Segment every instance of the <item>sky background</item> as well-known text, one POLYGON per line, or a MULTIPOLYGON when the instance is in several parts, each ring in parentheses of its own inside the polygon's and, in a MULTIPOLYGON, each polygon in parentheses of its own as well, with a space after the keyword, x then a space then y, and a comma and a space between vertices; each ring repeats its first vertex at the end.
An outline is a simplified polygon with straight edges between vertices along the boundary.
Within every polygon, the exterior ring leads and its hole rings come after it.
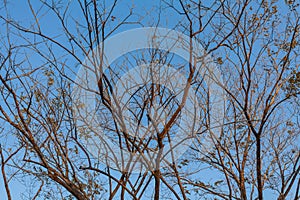
MULTIPOLYGON (((144 1, 137 0, 133 1, 128 1, 124 0, 119 2, 120 5, 116 11, 115 16, 116 16, 116 20, 120 19, 128 13, 128 9, 134 4, 134 12, 138 13, 142 16, 149 12, 149 15, 142 19, 145 26, 151 26, 156 24, 157 20, 157 16, 154 12, 150 12, 160 8, 160 1, 156 0, 152 1, 148 0, 144 1)), ((8 12, 10 13, 10 17, 20 22, 25 25, 29 25, 29 22, 33 20, 32 15, 28 6, 27 1, 20 0, 16 1, 10 1, 8 5, 8 12)), ((41 19, 40 23, 42 26, 41 28, 48 34, 53 36, 58 34, 60 30, 58 28, 58 23, 54 16, 48 13, 47 16, 41 19)), ((160 27, 173 28, 176 23, 177 25, 179 19, 172 13, 167 13, 163 12, 161 15, 160 27)), ((18 196, 26 190, 27 186, 17 182, 13 182, 10 186, 12 191, 13 199, 18 199, 18 196)), ((127 25, 123 26, 114 33, 115 34, 134 28, 140 27, 141 26, 136 24, 134 25, 127 25)), ((266 190, 264 193, 266 200, 271 200, 275 198, 271 193, 266 190)), ((72 6, 70 10, 72 15, 76 17, 76 13, 79 12, 77 6, 72 6)), ((5 194, 3 183, 3 181, 0 177, 0 194, 5 194)), ((215 176, 215 173, 211 171, 207 171, 207 177, 202 177, 209 180, 209 178, 215 176)), ((285 3, 282 0, 282 6, 281 8, 283 12, 288 12, 288 9, 285 3)), ((39 64, 42 61, 33 56, 31 62, 39 64)), ((32 3, 33 7, 38 8, 39 3, 36 3, 39 1, 34 0, 32 3)), ((0 199, 7 198, 2 195, 0 195, 0 199)), ((141 16, 133 16, 133 21, 135 17, 137 19, 141 16)), ((106 1, 108 5, 110 1, 106 1)))

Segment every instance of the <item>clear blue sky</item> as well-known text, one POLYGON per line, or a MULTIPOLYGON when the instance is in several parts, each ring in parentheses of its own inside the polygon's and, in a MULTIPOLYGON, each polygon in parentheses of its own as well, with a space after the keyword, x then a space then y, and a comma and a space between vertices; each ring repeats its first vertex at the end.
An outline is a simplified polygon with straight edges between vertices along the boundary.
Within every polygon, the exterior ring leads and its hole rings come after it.
MULTIPOLYGON (((118 8, 118 12, 114 14, 118 19, 127 14, 129 8, 133 4, 135 5, 134 9, 136 13, 140 13, 143 15, 148 12, 152 9, 158 8, 160 4, 158 0, 150 1, 151 0, 140 1, 142 0, 128 1, 123 0, 119 3, 123 5, 118 8)), ((8 9, 12 18, 25 24, 32 20, 32 16, 30 10, 26 1, 20 0, 22 1, 10 1, 8 5, 8 9)), ((57 29, 57 20, 55 20, 54 16, 49 15, 49 17, 42 19, 40 22, 44 31, 51 35, 55 35, 61 31, 57 29)), ((162 19, 160 25, 161 26, 171 28, 178 22, 178 18, 174 17, 174 13, 166 13, 164 12, 160 14, 162 19)), ((22 191, 26 190, 26 186, 23 185, 17 182, 13 182, 10 186, 12 191, 13 199, 19 199, 18 197, 22 191)), ((153 13, 143 20, 145 26, 155 25, 157 19, 157 15, 153 13)), ((139 25, 128 25, 120 28, 116 33, 134 28, 139 27, 139 25)), ((0 198, 2 199, 3 195, 1 194, 5 194, 3 183, 3 181, 0 177, 0 198)), ((266 200, 273 199, 275 198, 269 191, 265 191, 264 195, 266 200)), ((76 17, 76 12, 78 12, 78 7, 71 7, 72 15, 76 17)), ((204 179, 210 179, 210 176, 214 176, 214 173, 207 171, 207 177, 204 177, 204 179)), ((289 12, 286 6, 283 2, 281 10, 284 11, 289 12)), ((38 2, 37 0, 32 1, 33 7, 37 8, 38 2)), ((39 63, 39 60, 34 60, 35 58, 33 56, 33 62, 39 63)))

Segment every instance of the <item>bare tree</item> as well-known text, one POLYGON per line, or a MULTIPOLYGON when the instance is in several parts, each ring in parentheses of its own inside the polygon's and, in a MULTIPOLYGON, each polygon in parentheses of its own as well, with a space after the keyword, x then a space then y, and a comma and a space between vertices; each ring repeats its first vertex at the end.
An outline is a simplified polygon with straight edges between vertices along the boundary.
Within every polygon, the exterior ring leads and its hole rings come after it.
MULTIPOLYGON (((202 180, 196 181, 187 180, 193 187, 197 187, 209 194, 225 199, 263 199, 264 190, 274 190, 278 192, 278 199, 298 198, 299 164, 299 148, 297 144, 299 132, 294 128, 298 122, 298 111, 295 99, 299 93, 298 89, 290 90, 296 87, 294 83, 295 77, 295 70, 298 71, 298 49, 297 42, 299 27, 298 5, 289 2, 290 13, 286 16, 278 3, 265 1, 258 4, 253 1, 238 2, 225 2, 217 4, 211 4, 210 11, 214 8, 217 10, 216 15, 221 15, 221 22, 215 21, 210 22, 211 29, 209 38, 216 37, 216 39, 209 41, 207 51, 214 52, 217 56, 216 60, 224 74, 224 84, 220 83, 227 94, 228 103, 222 131, 219 138, 212 137, 215 147, 215 151, 199 150, 200 156, 195 155, 195 159, 199 161, 199 165, 204 162, 210 167, 224 175, 222 179, 206 182, 202 180), (225 39, 219 39, 220 35, 225 39), (285 92, 287 87, 289 91, 285 92)), ((188 7, 190 12, 186 14, 187 18, 196 19, 189 16, 201 16, 196 8, 201 8, 201 4, 190 3, 188 7)), ((202 38, 206 38, 205 31, 202 38)))
MULTIPOLYGON (((299 43, 299 6, 296 1, 276 2, 248 0, 203 2, 186 0, 154 2, 146 11, 121 1, 48 1, 32 2, 28 0, 25 9, 30 12, 29 21, 22 21, 12 14, 13 1, 3 1, 0 18, 5 27, 1 30, 0 75, 1 102, 0 106, 1 140, 0 150, 2 179, 8 200, 13 199, 12 182, 22 180, 28 189, 28 194, 23 194, 24 199, 123 199, 264 199, 267 193, 275 192, 278 200, 299 198, 300 179, 299 122, 299 99, 300 81, 298 61, 299 43), (123 53, 121 58, 109 60, 110 53, 128 43, 120 40, 118 44, 110 43, 110 37, 130 28, 152 26, 156 32, 148 43, 148 49, 141 48, 123 53), (218 103, 224 105, 218 112, 213 101, 216 94, 209 80, 227 97, 218 103), (176 147, 187 141, 193 141, 180 158, 176 147), (85 94, 91 95, 94 101, 90 104, 80 101, 85 94), (164 26, 170 27, 169 34, 158 35, 164 26), (188 59, 176 54, 175 48, 183 50, 188 59), (192 129, 182 137, 179 133, 188 129, 192 129), (215 66, 221 73, 211 70, 210 66, 215 66), (200 43, 205 51, 197 51, 200 43), (169 41, 169 46, 164 48, 164 41, 169 41), (190 126, 182 128, 180 123, 185 123, 190 126), (182 33, 179 38, 175 31, 182 33)), ((138 41, 138 34, 131 43, 138 41)))

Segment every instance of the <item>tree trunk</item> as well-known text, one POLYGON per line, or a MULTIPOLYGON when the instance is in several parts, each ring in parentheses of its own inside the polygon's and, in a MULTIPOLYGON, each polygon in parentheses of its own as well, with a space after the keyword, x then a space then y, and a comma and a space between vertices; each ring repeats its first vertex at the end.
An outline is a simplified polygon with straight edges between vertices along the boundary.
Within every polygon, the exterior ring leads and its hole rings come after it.
POLYGON ((261 139, 259 133, 258 136, 256 138, 256 165, 257 181, 258 198, 259 200, 263 200, 263 187, 262 183, 261 166, 261 139))

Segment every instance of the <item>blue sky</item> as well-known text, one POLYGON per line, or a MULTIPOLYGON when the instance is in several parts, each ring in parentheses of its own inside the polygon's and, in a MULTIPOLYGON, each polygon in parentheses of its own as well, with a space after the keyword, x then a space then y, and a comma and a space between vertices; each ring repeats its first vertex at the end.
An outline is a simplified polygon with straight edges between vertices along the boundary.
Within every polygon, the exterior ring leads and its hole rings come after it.
MULTIPOLYGON (((152 1, 141 1, 137 0, 133 1, 127 1, 123 0, 114 15, 117 21, 128 13, 128 9, 134 5, 134 12, 144 15, 148 12, 150 12, 149 15, 142 19, 145 26, 155 25, 158 15, 153 13, 156 9, 160 7, 160 1, 156 0, 152 1)), ((27 1, 16 1, 8 3, 8 9, 12 18, 23 23, 24 25, 28 25, 28 22, 33 19, 28 6, 27 1)), ((49 14, 40 21, 41 25, 42 24, 41 28, 48 34, 53 36, 58 34, 60 30, 57 29, 58 23, 54 16, 49 14)), ((179 19, 174 13, 162 12, 161 17, 160 26, 168 28, 173 28, 177 23, 179 19)), ((11 189, 15 200, 19 198, 18 197, 22 191, 26 190, 26 186, 22 185, 23 184, 14 181, 11 185, 11 189)), ((114 34, 127 30, 134 28, 141 27, 137 24, 132 25, 126 25, 117 30, 114 34)), ((265 199, 273 199, 274 197, 271 192, 265 191, 265 199)), ((73 17, 76 17, 76 12, 78 12, 78 7, 71 7, 73 17)), ((213 177, 215 173, 208 170, 207 175, 204 179, 210 179, 211 175, 213 177)), ((3 182, 0 178, 0 193, 4 194, 3 182)), ((281 8, 283 12, 288 12, 287 6, 283 2, 281 8)), ((32 62, 35 62, 37 65, 42 61, 32 56, 32 62)), ((38 8, 38 1, 32 1, 33 7, 38 8)), ((141 16, 134 15, 132 18, 133 21, 141 16)), ((111 3, 107 0, 107 4, 111 3)))

